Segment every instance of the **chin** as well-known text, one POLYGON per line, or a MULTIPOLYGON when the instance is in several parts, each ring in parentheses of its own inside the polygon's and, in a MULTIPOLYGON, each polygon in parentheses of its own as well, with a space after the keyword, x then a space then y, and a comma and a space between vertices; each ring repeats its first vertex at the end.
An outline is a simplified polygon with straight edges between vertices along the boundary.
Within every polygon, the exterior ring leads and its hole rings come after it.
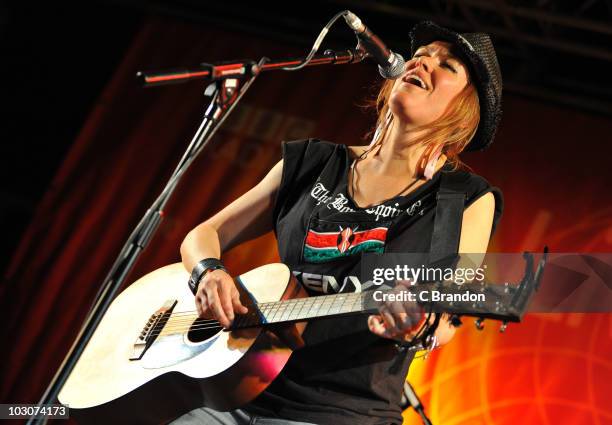
POLYGON ((419 125, 426 124, 431 121, 422 116, 425 106, 419 105, 414 102, 414 99, 409 99, 409 97, 401 94, 399 96, 395 94, 390 95, 389 105, 390 109, 394 116, 394 119, 398 119, 403 122, 419 125))
POLYGON ((398 91, 390 95, 388 104, 396 119, 418 126, 422 126, 430 124, 434 122, 444 114, 444 110, 434 106, 431 102, 420 102, 408 93, 398 91))
POLYGON ((389 100, 388 104, 391 111, 396 117, 400 117, 409 114, 414 111, 416 105, 413 98, 412 100, 406 93, 396 92, 391 94, 389 100))

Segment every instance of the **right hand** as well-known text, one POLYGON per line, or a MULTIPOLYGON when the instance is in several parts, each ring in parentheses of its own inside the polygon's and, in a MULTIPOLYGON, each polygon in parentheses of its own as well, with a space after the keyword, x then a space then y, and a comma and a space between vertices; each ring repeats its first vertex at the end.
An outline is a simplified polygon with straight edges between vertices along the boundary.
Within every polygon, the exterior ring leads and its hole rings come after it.
POLYGON ((240 295, 233 279, 228 273, 220 269, 207 272, 200 282, 195 298, 195 304, 199 317, 204 318, 213 318, 219 321, 222 326, 226 329, 230 327, 236 314, 246 314, 249 310, 240 302, 240 295))
MULTIPOLYGON (((386 301, 379 304, 379 315, 372 315, 368 317, 368 326, 371 332, 381 337, 398 340, 404 342, 411 340, 420 329, 425 317, 422 309, 416 302, 404 301, 386 301)), ((410 289, 415 284, 410 280, 398 280, 391 293, 398 295, 410 289)))

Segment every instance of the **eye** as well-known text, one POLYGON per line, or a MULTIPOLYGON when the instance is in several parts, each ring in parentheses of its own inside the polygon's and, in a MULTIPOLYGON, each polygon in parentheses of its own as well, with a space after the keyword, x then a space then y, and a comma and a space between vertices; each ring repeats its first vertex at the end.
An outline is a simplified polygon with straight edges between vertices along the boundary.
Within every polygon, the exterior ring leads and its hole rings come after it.
POLYGON ((456 69, 451 65, 447 62, 445 62, 441 65, 444 67, 445 67, 450 70, 454 73, 457 73, 456 69))

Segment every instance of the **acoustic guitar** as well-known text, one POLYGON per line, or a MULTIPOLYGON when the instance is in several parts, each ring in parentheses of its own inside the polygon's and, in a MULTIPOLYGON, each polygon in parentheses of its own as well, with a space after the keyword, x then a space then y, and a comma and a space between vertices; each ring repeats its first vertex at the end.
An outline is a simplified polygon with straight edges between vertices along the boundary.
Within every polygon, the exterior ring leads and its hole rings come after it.
MULTIPOLYGON (((237 316, 230 330, 224 330, 217 321, 198 318, 193 297, 186 283, 189 277, 181 262, 156 269, 124 289, 111 304, 60 393, 58 401, 69 406, 71 416, 81 423, 99 423, 154 424, 165 423, 191 410, 205 405, 218 410, 229 410, 248 403, 266 388, 282 370, 294 349, 300 346, 302 333, 308 321, 319 318, 377 311, 378 305, 370 291, 309 297, 285 264, 278 263, 261 266, 235 278, 243 303, 249 307, 249 313, 237 316)), ((474 303, 429 303, 431 307, 454 314, 514 322, 519 322, 536 285, 532 274, 517 285, 474 284, 473 291, 486 294, 486 301, 474 303)), ((454 283, 417 284, 418 289, 431 288, 452 292, 454 283)))

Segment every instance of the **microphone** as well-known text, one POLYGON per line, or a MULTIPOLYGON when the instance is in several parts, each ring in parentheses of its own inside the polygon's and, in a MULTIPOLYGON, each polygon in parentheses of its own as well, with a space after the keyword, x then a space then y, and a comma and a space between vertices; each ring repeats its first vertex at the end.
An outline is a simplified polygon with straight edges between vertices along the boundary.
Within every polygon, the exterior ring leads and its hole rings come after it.
POLYGON ((386 46, 369 28, 365 26, 359 18, 353 12, 345 11, 344 18, 349 26, 356 34, 360 43, 365 48, 366 52, 378 62, 379 66, 379 72, 383 78, 390 79, 397 79, 403 74, 404 70, 405 62, 402 56, 391 51, 386 46))

